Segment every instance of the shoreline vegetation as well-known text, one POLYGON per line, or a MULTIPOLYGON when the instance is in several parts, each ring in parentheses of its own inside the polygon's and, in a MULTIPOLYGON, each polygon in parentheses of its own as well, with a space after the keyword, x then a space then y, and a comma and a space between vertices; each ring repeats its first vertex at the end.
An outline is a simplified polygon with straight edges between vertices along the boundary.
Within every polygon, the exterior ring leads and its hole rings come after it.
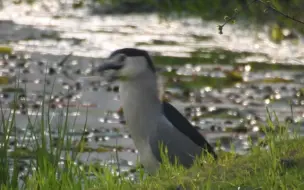
MULTIPOLYGON (((214 31, 220 34, 225 33, 225 25, 238 23, 242 26, 247 27, 248 25, 269 26, 269 38, 278 43, 285 39, 295 39, 304 34, 304 1, 298 0, 272 0, 268 1, 262 0, 238 0, 234 1, 218 0, 192 0, 192 2, 180 0, 116 0, 93 0, 89 1, 85 0, 74 0, 71 4, 72 9, 79 9, 85 7, 85 6, 89 8, 91 14, 97 15, 108 14, 115 14, 146 13, 156 13, 163 19, 174 19, 192 17, 200 18, 206 21, 216 21, 220 23, 214 31)), ((39 0, 18 0, 12 2, 16 4, 26 3, 33 4, 39 0)))
MULTIPOLYGON (((126 14, 136 12, 142 13, 151 12, 157 12, 162 18, 166 18, 174 16, 176 18, 192 16, 199 17, 205 20, 213 20, 223 22, 223 24, 219 26, 219 32, 221 33, 225 24, 232 24, 241 21, 242 23, 265 24, 269 24, 273 29, 277 30, 283 28, 288 28, 296 31, 304 35, 304 20, 301 20, 304 16, 303 10, 304 6, 304 2, 299 0, 293 0, 289 1, 283 0, 272 0, 268 1, 258 0, 239 0, 235 1, 215 0, 194 0, 190 2, 181 0, 167 0, 163 1, 157 0, 111 0, 107 1, 103 0, 94 0, 100 3, 101 10, 104 10, 105 13, 113 14, 117 13, 122 14, 126 14), (110 7, 107 9, 104 7, 110 7)), ((84 2, 85 0, 79 0, 79 2, 84 2)))

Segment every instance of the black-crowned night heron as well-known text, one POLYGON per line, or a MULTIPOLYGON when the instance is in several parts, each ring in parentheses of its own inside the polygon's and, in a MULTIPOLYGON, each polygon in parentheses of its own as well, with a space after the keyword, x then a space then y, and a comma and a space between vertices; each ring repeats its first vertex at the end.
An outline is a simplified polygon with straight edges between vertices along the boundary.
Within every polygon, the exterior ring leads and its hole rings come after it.
POLYGON ((154 173, 158 168, 161 161, 160 144, 164 145, 167 149, 170 163, 174 163, 176 158, 179 164, 189 168, 193 163, 196 157, 204 153, 208 152, 215 158, 217 157, 211 145, 205 139, 190 123, 182 114, 169 103, 160 101, 158 92, 156 72, 151 59, 149 55, 146 51, 132 48, 125 48, 114 51, 110 56, 98 69, 98 73, 102 73, 106 70, 113 70, 108 81, 120 80, 120 97, 125 119, 135 145, 139 152, 140 162, 149 173, 154 173))

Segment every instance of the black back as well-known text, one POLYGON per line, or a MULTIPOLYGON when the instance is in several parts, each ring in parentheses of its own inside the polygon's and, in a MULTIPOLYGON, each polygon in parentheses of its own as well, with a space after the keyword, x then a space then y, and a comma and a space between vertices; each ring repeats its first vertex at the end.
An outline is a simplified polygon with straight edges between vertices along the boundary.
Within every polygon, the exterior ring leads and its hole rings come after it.
POLYGON ((163 102, 163 111, 165 116, 172 124, 175 127, 181 132, 187 136, 195 143, 209 153, 214 156, 215 159, 217 159, 217 156, 214 151, 213 148, 207 141, 192 125, 176 108, 169 103, 167 102, 163 102))
POLYGON ((156 71, 151 58, 150 57, 147 51, 134 48, 122 48, 124 49, 119 49, 111 53, 110 58, 118 54, 123 54, 129 57, 141 56, 146 58, 146 59, 148 63, 149 68, 155 73, 156 71))

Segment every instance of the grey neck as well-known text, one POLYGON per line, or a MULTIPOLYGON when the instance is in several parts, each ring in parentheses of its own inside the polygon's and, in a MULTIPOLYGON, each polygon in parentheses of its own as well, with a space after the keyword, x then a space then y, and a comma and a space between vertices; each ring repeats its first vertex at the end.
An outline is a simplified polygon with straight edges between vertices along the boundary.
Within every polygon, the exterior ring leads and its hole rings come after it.
POLYGON ((120 89, 120 97, 123 104, 124 115, 126 120, 127 125, 134 140, 135 144, 144 143, 148 140, 149 136, 154 133, 157 128, 157 123, 158 119, 161 115, 161 103, 159 99, 156 77, 155 73, 147 72, 133 79, 128 80, 121 82, 120 89))

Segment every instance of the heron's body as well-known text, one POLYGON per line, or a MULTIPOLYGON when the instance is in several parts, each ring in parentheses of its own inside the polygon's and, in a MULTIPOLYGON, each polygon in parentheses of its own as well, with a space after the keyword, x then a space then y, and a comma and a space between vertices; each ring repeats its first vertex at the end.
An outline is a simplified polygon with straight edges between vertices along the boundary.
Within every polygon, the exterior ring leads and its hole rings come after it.
POLYGON ((147 93, 143 94, 143 92, 150 92, 150 90, 155 88, 156 84, 152 84, 146 85, 144 80, 139 81, 133 80, 128 80, 120 83, 120 97, 122 105, 124 112, 124 117, 128 126, 133 140, 135 145, 139 152, 141 162, 148 171, 152 170, 154 168, 158 168, 157 160, 153 154, 150 146, 149 139, 151 135, 157 133, 157 122, 161 116, 161 105, 158 98, 158 95, 153 93, 147 93), (142 91, 138 91, 138 86, 143 87, 142 91), (144 98, 135 98, 140 96, 144 96, 144 98), (155 106, 152 107, 150 106, 150 102, 155 106), (145 113, 151 113, 148 115, 145 113), (149 101, 146 100, 149 99, 149 101))
POLYGON ((159 143, 162 143, 168 147, 168 153, 172 161, 174 159, 171 155, 176 155, 180 163, 188 167, 193 163, 195 156, 200 155, 203 149, 197 145, 190 139, 184 135, 167 119, 163 113, 163 106, 159 98, 155 75, 150 72, 144 74, 140 80, 129 80, 121 82, 120 89, 120 95, 123 107, 125 119, 135 144, 139 152, 141 162, 148 171, 152 173, 157 169, 160 161, 159 143))
MULTIPOLYGON (((196 157, 201 155, 203 151, 209 152, 216 158, 212 148, 204 138, 193 127, 170 103, 161 102, 159 98, 156 75, 151 61, 144 51, 135 49, 121 49, 113 55, 129 54, 130 58, 126 66, 122 66, 121 73, 124 79, 120 84, 120 96, 127 126, 128 126, 133 140, 140 156, 140 161, 149 173, 154 173, 158 168, 161 161, 160 144, 163 144, 167 149, 170 162, 175 162, 176 157, 179 163, 186 167, 190 167, 193 163, 196 157), (139 56, 143 53, 143 57, 139 56)), ((110 66, 103 66, 102 71, 109 67, 115 69, 121 67, 118 65, 110 66)))

